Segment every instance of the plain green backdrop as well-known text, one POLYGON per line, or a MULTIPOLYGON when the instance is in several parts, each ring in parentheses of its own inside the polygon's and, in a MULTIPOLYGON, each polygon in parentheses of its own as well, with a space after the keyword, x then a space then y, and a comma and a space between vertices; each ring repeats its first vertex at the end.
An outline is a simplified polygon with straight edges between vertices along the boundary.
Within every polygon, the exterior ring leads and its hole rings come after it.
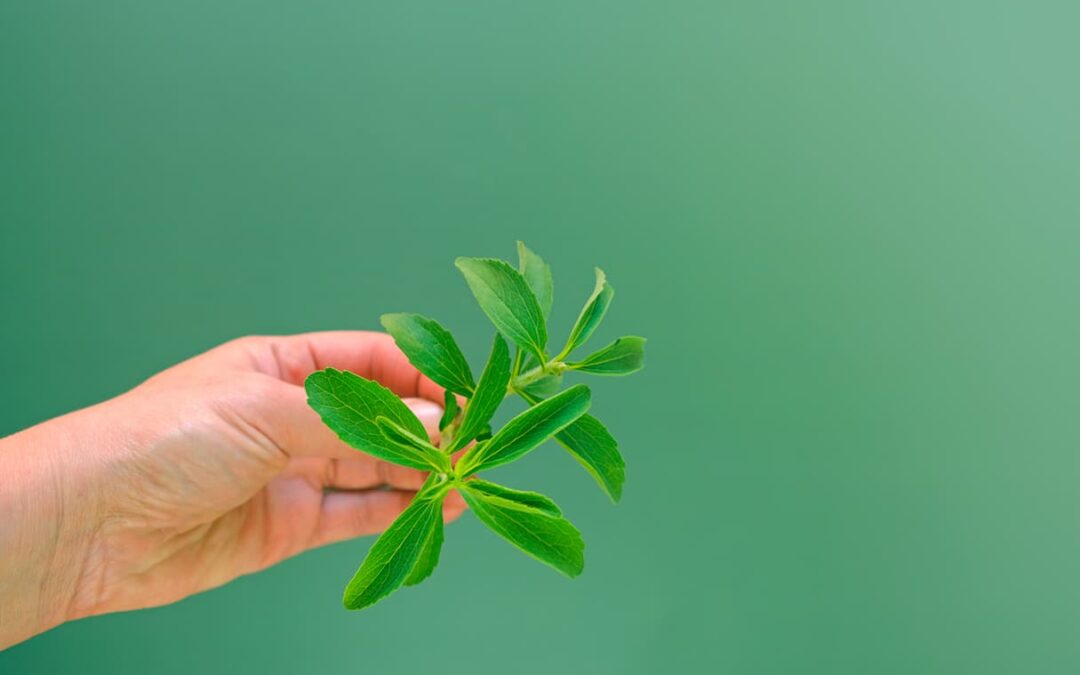
POLYGON ((595 380, 596 410, 619 438, 629 466, 624 501, 613 507, 574 462, 553 444, 499 474, 507 483, 551 493, 585 534, 587 572, 572 582, 518 553, 467 516, 449 529, 442 564, 430 581, 359 614, 342 610, 339 595, 372 539, 325 548, 177 605, 71 623, 0 654, 1 673, 657 673, 1066 673, 1080 670, 1080 305, 1080 46, 1074 2, 177 2, 24 2, 0 1, 0 435, 116 394, 179 360, 240 334, 375 327, 382 311, 419 311, 443 319, 478 363, 492 333, 451 262, 458 255, 512 256, 519 237, 545 256, 556 271, 556 330, 566 331, 602 265, 618 293, 597 341, 632 332, 650 337, 647 369, 628 380, 595 380))

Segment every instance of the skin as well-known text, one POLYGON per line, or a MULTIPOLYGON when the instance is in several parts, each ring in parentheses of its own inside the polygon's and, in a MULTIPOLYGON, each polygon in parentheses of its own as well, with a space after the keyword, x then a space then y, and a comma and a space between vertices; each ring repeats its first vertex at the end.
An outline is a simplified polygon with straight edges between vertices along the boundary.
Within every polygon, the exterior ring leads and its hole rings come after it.
MULTIPOLYGON (((167 370, 121 396, 0 439, 0 650, 72 619, 167 604, 265 568, 308 549, 384 530, 405 507, 426 476, 423 472, 379 461, 342 443, 307 405, 302 382, 311 371, 332 366, 378 381, 403 398, 435 439, 444 391, 413 368, 387 335, 367 332, 329 332, 280 337, 250 337, 232 341, 167 370)), ((465 509, 460 496, 452 492, 445 503, 444 518, 451 521, 465 509)))

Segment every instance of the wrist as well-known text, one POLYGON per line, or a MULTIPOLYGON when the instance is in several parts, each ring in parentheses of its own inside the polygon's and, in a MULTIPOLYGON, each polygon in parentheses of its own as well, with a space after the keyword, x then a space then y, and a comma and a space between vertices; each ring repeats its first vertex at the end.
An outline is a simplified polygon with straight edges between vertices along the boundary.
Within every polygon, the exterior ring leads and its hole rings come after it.
POLYGON ((85 578, 90 574, 91 552, 98 529, 99 501, 93 478, 96 472, 85 468, 95 462, 88 440, 75 438, 67 419, 88 412, 84 411, 41 424, 0 440, 0 496, 0 596, 0 650, 67 621, 92 613, 93 600, 87 597, 85 578))

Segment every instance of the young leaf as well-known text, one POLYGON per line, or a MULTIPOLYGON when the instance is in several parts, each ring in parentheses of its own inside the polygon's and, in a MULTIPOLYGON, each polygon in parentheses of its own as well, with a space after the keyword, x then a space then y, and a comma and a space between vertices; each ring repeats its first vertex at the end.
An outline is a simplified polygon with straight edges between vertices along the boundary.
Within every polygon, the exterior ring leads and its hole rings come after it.
POLYGON ((439 431, 444 431, 456 418, 460 410, 457 402, 457 398, 451 390, 447 389, 444 392, 444 413, 440 420, 439 427, 439 431))
POLYGON ((477 481, 467 481, 462 486, 461 493, 472 512, 488 527, 531 556, 571 577, 579 575, 583 569, 584 563, 583 553, 584 543, 579 532, 568 520, 532 506, 533 498, 522 501, 515 499, 515 491, 503 488, 500 494, 478 489, 473 484, 477 481))
POLYGON ((539 256, 528 248, 522 241, 518 241, 519 270, 536 297, 545 319, 549 316, 553 301, 553 279, 550 266, 539 256))
POLYGON ((596 268, 596 284, 593 292, 583 308, 568 338, 567 344, 562 353, 565 357, 588 340, 602 321, 609 307, 614 295, 614 289, 607 283, 605 274, 600 268, 596 268))
POLYGON ((525 386, 522 391, 530 395, 541 399, 550 397, 562 390, 563 378, 561 374, 555 375, 551 375, 547 375, 525 386))
POLYGON ((562 515, 561 511, 553 501, 544 495, 534 492, 516 490, 478 478, 468 480, 468 487, 475 492, 480 492, 492 497, 497 497, 517 502, 543 512, 551 517, 558 517, 562 515))
POLYGON ((533 292, 520 273, 504 261, 495 259, 461 257, 454 262, 461 271, 481 308, 500 332, 524 350, 533 353, 540 363, 546 361, 544 350, 547 340, 546 326, 542 310, 533 292))
POLYGON ((423 425, 398 397, 379 384, 348 372, 329 368, 311 373, 305 381, 308 403, 321 417, 324 423, 349 445, 385 461, 422 470, 430 470, 430 464, 388 439, 377 424, 377 418, 384 416, 415 436, 427 437, 423 425))
POLYGON ((639 371, 644 365, 644 350, 645 338, 631 336, 620 338, 602 349, 591 354, 581 361, 567 364, 569 368, 583 372, 605 375, 626 375, 639 371))
POLYGON ((343 601, 346 608, 356 610, 369 606, 385 597, 401 586, 414 572, 432 537, 432 530, 442 522, 442 498, 423 498, 419 495, 378 539, 345 590, 343 601))
POLYGON ((591 402, 590 391, 583 385, 576 385, 557 395, 529 408, 512 419, 489 440, 473 448, 462 457, 457 467, 458 477, 466 477, 474 473, 515 461, 576 420, 588 410, 591 402))
POLYGON ((470 396, 474 387, 473 377, 468 363, 452 335, 436 321, 418 314, 404 313, 382 315, 381 323, 394 339, 397 345, 417 369, 439 385, 461 395, 470 396))
POLYGON ((403 453, 408 453, 418 461, 427 463, 426 469, 447 473, 450 469, 449 457, 433 446, 430 442, 411 433, 386 417, 381 416, 375 421, 386 438, 400 447, 403 453))
POLYGON ((508 348, 502 336, 496 332, 490 357, 473 395, 467 406, 462 424, 449 449, 451 453, 465 446, 482 432, 506 396, 510 375, 511 363, 508 348))
MULTIPOLYGON (((592 476, 613 502, 620 500, 625 479, 625 463, 618 449, 617 441, 600 421, 587 413, 555 435, 556 441, 568 451, 592 476)), ((526 393, 520 394, 531 404, 537 404, 540 399, 526 393)))

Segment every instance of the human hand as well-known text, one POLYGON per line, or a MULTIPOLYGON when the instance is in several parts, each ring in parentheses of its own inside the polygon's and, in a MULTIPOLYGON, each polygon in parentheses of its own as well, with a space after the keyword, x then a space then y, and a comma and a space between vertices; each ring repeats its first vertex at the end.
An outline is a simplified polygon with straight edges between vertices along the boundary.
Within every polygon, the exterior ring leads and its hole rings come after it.
MULTIPOLYGON (((426 477, 423 472, 382 462, 347 446, 327 428, 307 405, 302 380, 313 370, 334 366, 379 381, 403 398, 435 439, 444 391, 414 369, 386 334, 359 332, 330 332, 281 337, 252 337, 233 341, 164 371, 126 394, 0 440, 0 635, 0 649, 76 617, 166 604, 262 569, 307 549, 383 530, 403 510, 426 477)), ((462 513, 465 503, 455 494, 446 503, 443 516, 449 521, 462 513)))

